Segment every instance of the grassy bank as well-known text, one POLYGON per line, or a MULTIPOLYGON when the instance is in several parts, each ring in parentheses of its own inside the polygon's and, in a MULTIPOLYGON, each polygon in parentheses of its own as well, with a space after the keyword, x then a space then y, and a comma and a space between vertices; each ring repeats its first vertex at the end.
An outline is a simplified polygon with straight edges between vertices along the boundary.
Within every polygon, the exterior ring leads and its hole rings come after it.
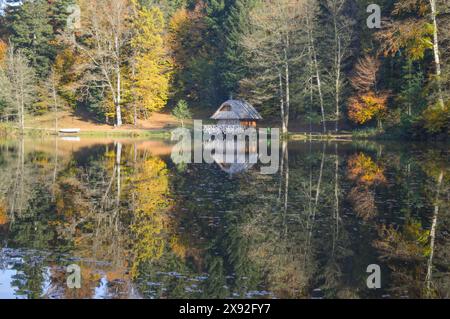
MULTIPOLYGON (((29 137, 41 137, 58 135, 61 136, 98 137, 131 137, 135 138, 144 137, 170 138, 170 130, 156 130, 134 129, 108 129, 103 130, 99 129, 93 130, 83 130, 76 134, 63 134, 57 133, 53 130, 49 129, 25 128, 23 134, 29 137)), ((20 131, 17 127, 7 124, 0 124, 0 137, 6 138, 7 137, 16 137, 21 135, 20 131)))
POLYGON ((290 140, 297 141, 309 140, 328 141, 351 141, 352 139, 352 134, 350 133, 342 133, 336 134, 328 133, 330 134, 312 133, 299 133, 291 132, 288 136, 289 141, 290 140))

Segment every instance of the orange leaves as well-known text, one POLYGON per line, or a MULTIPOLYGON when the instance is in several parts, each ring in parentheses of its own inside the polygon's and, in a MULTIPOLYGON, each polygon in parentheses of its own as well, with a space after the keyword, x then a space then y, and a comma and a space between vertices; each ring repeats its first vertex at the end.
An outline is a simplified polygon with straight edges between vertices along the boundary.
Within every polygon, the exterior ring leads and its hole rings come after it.
POLYGON ((7 46, 4 42, 0 40, 0 67, 2 66, 6 58, 7 50, 7 46))
POLYGON ((373 91, 361 96, 353 97, 349 99, 349 118, 354 122, 358 124, 364 124, 373 119, 374 118, 380 119, 387 111, 387 101, 389 97, 389 93, 383 93, 376 95, 373 91))
POLYGON ((380 62, 376 59, 369 55, 367 55, 359 59, 355 67, 352 77, 350 78, 350 82, 352 86, 356 91, 361 92, 367 92, 374 88, 376 84, 376 79, 378 70, 380 66, 380 62))
POLYGON ((348 111, 349 119, 358 124, 364 124, 375 118, 380 121, 382 117, 387 111, 387 101, 390 95, 386 92, 375 94, 377 78, 377 75, 380 64, 379 60, 369 55, 367 55, 358 60, 354 70, 353 75, 350 79, 350 83, 357 93, 358 94, 349 99, 348 111))
POLYGON ((371 186, 386 182, 386 179, 384 175, 384 170, 372 160, 370 156, 360 153, 361 154, 356 154, 349 158, 347 169, 347 175, 349 179, 355 181, 357 185, 350 191, 348 198, 352 205, 357 215, 365 220, 369 220, 376 216, 377 212, 375 201, 375 194, 373 190, 371 190, 371 186))
POLYGON ((372 160, 370 156, 369 157, 362 153, 351 156, 348 162, 348 175, 349 179, 354 180, 361 184, 372 185, 386 182, 386 179, 384 175, 384 170, 380 167, 372 160))
POLYGON ((415 60, 423 59, 426 51, 433 48, 432 39, 434 29, 432 25, 421 20, 413 19, 405 19, 407 20, 397 21, 386 23, 387 27, 377 33, 380 40, 381 50, 385 56, 394 56, 399 50, 403 48, 406 54, 410 59, 415 60))
POLYGON ((0 226, 3 225, 7 224, 9 220, 7 213, 6 203, 2 200, 0 200, 0 226))

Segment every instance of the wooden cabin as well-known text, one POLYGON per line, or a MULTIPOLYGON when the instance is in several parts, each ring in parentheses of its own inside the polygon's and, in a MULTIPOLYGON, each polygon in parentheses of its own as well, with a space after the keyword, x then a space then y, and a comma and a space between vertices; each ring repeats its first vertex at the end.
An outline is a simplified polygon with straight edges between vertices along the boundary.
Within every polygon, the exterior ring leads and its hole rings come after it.
POLYGON ((256 127, 258 121, 262 120, 261 116, 252 105, 244 101, 238 100, 229 100, 224 102, 211 118, 218 121, 217 125, 222 126, 236 126, 238 125, 246 127, 256 127))

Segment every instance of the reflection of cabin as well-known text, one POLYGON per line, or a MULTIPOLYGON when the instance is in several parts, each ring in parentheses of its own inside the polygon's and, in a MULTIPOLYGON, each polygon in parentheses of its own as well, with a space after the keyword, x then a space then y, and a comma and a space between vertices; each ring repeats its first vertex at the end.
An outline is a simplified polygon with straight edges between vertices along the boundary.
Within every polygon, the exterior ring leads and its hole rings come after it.
POLYGON ((262 119, 261 115, 258 113, 252 105, 244 101, 238 100, 229 100, 222 104, 216 112, 211 118, 218 121, 217 125, 221 126, 238 125, 246 127, 256 127, 257 122, 262 119))
POLYGON ((217 164, 222 170, 230 175, 230 177, 237 174, 249 171, 258 161, 258 154, 255 152, 250 152, 240 153, 238 149, 237 158, 230 162, 227 161, 225 156, 221 158, 217 156, 213 156, 214 160, 217 164))

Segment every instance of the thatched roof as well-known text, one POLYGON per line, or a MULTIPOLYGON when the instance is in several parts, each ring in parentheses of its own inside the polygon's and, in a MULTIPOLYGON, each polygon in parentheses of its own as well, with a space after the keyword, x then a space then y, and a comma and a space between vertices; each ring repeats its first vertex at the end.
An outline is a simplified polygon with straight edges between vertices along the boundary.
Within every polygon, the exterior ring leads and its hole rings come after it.
POLYGON ((262 120, 261 116, 255 109, 252 105, 244 101, 238 100, 229 100, 222 104, 216 113, 210 118, 216 120, 262 120))

